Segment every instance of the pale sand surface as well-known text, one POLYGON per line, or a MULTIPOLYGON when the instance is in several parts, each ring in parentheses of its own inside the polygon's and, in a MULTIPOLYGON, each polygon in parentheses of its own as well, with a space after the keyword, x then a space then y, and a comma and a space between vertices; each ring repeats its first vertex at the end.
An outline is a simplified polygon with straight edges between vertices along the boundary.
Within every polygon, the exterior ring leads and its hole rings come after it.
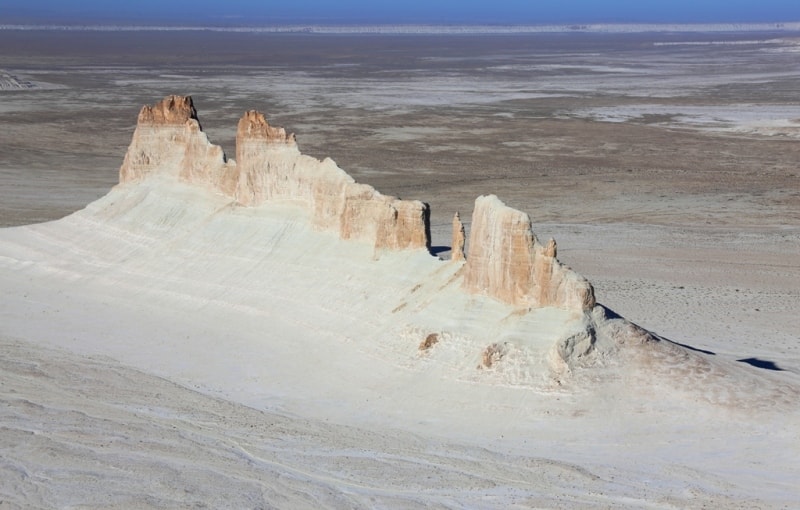
POLYGON ((254 503, 277 504, 273 492, 299 499, 285 503, 292 506, 311 496, 328 505, 472 505, 504 507, 518 499, 524 505, 671 506, 714 504, 752 506, 754 499, 780 505, 794 498, 798 377, 760 373, 725 356, 609 360, 559 385, 549 378, 545 355, 552 341, 567 334, 575 318, 570 312, 544 308, 522 316, 491 299, 468 296, 450 282, 457 267, 419 252, 384 253, 376 260, 371 247, 312 230, 298 206, 278 203, 252 209, 228 209, 224 201, 197 190, 157 180, 137 187, 121 187, 80 213, 54 223, 5 230, 3 240, 3 322, 8 341, 12 355, 7 377, 23 372, 8 383, 10 432, 39 435, 41 440, 10 443, 6 468, 21 478, 8 494, 41 494, 43 501, 91 504, 91 500, 159 505, 230 496, 203 486, 203 470, 220 471, 244 487, 257 486, 254 503), (233 423, 264 426, 265 417, 238 407, 235 402, 278 416, 295 435, 312 435, 304 447, 315 454, 300 458, 280 432, 270 439, 283 447, 264 458, 229 436, 228 421, 205 416, 205 407, 189 412, 174 409, 182 391, 154 375, 218 398, 256 420, 233 423), (57 398, 46 388, 63 364, 84 363, 97 370, 96 356, 119 360, 137 369, 107 368, 124 372, 127 384, 95 390, 81 368, 57 398), (82 480, 105 477, 99 464, 129 473, 117 475, 129 486, 90 497, 82 480), (496 341, 511 342, 516 349, 493 370, 476 370, 483 347, 496 341), (441 346, 426 355, 416 346, 432 331, 442 334, 441 346), (169 386, 162 395, 131 397, 132 385, 169 386), (148 468, 173 474, 151 482, 129 471, 148 468), (89 359, 33 347, 29 342, 72 351, 89 359), (349 444, 340 431, 357 436, 366 428, 365 443, 349 444), (335 466, 320 467, 319 441, 335 466), (300 482, 286 486, 274 478, 273 469, 300 482), (68 460, 76 448, 92 470, 68 460), (197 454, 206 460, 191 469, 179 469, 197 454), (169 419, 175 433, 164 438, 162 420, 169 419), (137 427, 126 423, 130 414, 143 423, 137 427), (57 415, 52 426, 40 414, 57 415), (404 453, 384 460, 387 450, 404 453), (430 463, 431 448, 442 458, 430 463), (148 426, 150 414, 161 418, 148 426), (142 451, 132 441, 146 441, 142 451))
MULTIPOLYGON (((472 201, 478 193, 498 193, 508 204, 530 213, 538 235, 557 237, 560 258, 593 281, 599 301, 627 318, 683 345, 708 352, 703 363, 649 371, 646 365, 610 366, 562 388, 548 386, 533 359, 513 359, 505 370, 475 371, 481 345, 512 328, 497 325, 509 312, 489 301, 463 302, 431 258, 398 254, 373 261, 373 256, 303 228, 303 216, 288 206, 210 216, 214 203, 178 188, 127 218, 97 223, 97 216, 79 214, 53 224, 7 229, 0 235, 3 343, 2 500, 13 507, 118 506, 791 507, 799 500, 800 190, 793 127, 781 133, 670 123, 682 114, 729 113, 745 103, 748 123, 761 103, 765 123, 784 105, 791 114, 797 74, 791 53, 769 46, 663 47, 635 38, 147 38, 0 34, 0 66, 20 79, 56 86, 3 93, 0 104, 0 221, 6 226, 51 220, 80 208, 109 191, 132 130, 138 108, 172 92, 193 94, 210 137, 231 152, 235 120, 247 108, 265 109, 274 122, 298 132, 301 150, 333 158, 357 178, 381 190, 431 202, 435 248, 444 257, 456 208, 468 222, 472 201), (447 348, 421 358, 415 346, 443 318, 468 332, 448 338, 447 348), (432 303, 429 323, 407 324, 402 313, 390 313, 408 296, 406 307, 432 303), (144 211, 170 220, 159 230, 140 229, 144 211), (625 122, 608 122, 586 114, 616 108, 625 122), (432 271, 427 288, 411 293, 418 275, 432 271)), ((533 314, 543 343, 559 318, 533 314)))

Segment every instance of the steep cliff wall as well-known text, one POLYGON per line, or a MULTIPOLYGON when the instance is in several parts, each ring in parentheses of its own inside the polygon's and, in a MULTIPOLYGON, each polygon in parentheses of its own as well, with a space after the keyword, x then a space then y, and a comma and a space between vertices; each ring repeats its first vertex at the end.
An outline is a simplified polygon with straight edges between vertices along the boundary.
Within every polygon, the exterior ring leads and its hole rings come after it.
POLYGON ((556 259, 556 243, 552 240, 546 245, 541 245, 531 231, 531 223, 528 215, 505 205, 494 194, 476 198, 472 221, 468 254, 465 266, 463 286, 466 291, 489 295, 507 303, 519 306, 538 307, 550 306, 579 310, 590 310, 596 305, 592 286, 587 280, 556 259))
POLYGON ((262 113, 247 111, 238 123, 236 147, 237 161, 227 161, 221 148, 210 143, 201 128, 191 97, 169 96, 156 105, 143 107, 139 115, 137 127, 120 171, 120 183, 139 181, 155 173, 175 177, 185 182, 205 185, 245 206, 257 206, 269 200, 282 199, 302 202, 310 209, 314 226, 338 232, 343 239, 354 239, 372 243, 376 249, 426 249, 430 245, 428 205, 421 202, 402 200, 381 194, 369 185, 359 184, 328 157, 323 162, 299 152, 294 134, 287 134, 283 128, 270 126, 262 113))
MULTIPOLYGON (((429 209, 427 204, 413 200, 402 200, 382 194, 369 185, 357 183, 330 158, 321 161, 300 152, 294 135, 278 127, 270 126, 263 114, 256 111, 247 111, 237 124, 236 161, 228 161, 220 147, 210 143, 202 130, 191 97, 169 96, 156 105, 143 107, 139 115, 137 127, 120 171, 120 183, 135 182, 157 174, 208 187, 245 206, 258 206, 270 200, 293 200, 308 208, 313 224, 318 228, 337 232, 341 238, 371 243, 377 249, 424 249, 430 247, 429 209)), ((526 214, 505 206, 496 196, 478 197, 473 212, 468 255, 465 263, 463 287, 466 291, 484 294, 516 306, 539 307, 551 306, 586 311, 596 305, 593 290, 589 282, 556 259, 555 241, 542 246, 532 233, 530 220, 526 214)), ((453 261, 464 261, 464 229, 457 214, 453 222, 453 261)))
POLYGON ((233 178, 233 164, 229 164, 221 147, 211 144, 201 127, 191 97, 169 96, 154 106, 144 106, 139 113, 137 126, 119 173, 121 183, 139 181, 155 173, 176 177, 184 181, 205 184, 218 189, 226 187, 225 182, 233 178))

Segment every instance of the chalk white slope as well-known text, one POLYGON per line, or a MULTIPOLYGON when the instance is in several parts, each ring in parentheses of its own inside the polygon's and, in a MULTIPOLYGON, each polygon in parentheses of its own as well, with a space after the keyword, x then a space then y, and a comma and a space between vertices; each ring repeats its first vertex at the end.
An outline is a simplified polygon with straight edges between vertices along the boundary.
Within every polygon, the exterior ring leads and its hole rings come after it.
POLYGON ((524 308, 463 290, 461 264, 438 260, 424 249, 380 250, 371 242, 341 239, 336 232, 315 228, 308 208, 294 200, 274 199, 248 208, 213 190, 179 181, 174 172, 116 186, 108 195, 62 221, 0 230, 0 341, 4 353, 0 368, 0 499, 13 507, 177 505, 311 507, 514 507, 737 507, 792 505, 800 496, 798 382, 795 374, 771 374, 687 349, 649 334, 599 306, 592 309, 524 308), (438 341, 425 350, 419 347, 433 333, 438 341))

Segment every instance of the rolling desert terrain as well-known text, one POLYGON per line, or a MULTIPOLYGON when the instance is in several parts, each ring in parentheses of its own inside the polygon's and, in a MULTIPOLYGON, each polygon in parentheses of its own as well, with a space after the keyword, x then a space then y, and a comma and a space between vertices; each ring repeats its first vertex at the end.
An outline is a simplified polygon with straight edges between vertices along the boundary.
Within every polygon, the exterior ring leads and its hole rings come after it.
POLYGON ((0 33, 0 227, 0 508, 194 507, 301 508, 793 508, 800 500, 800 63, 800 33, 785 32, 445 35, 286 34, 192 31, 79 31, 2 29, 0 33), (237 164, 237 124, 247 110, 263 111, 269 124, 295 133, 299 152, 313 159, 331 158, 346 174, 384 194, 430 205, 430 249, 382 250, 314 226, 314 216, 291 199, 244 206, 218 190, 169 175, 171 162, 145 176, 119 182, 131 160, 140 109, 173 94, 192 97, 203 134, 237 164), (582 309, 503 302, 488 292, 466 292, 460 280, 487 238, 469 236, 487 219, 472 215, 477 196, 492 194, 530 218, 537 241, 557 240, 558 260, 591 282, 599 307, 582 309), (552 362, 554 341, 576 337, 588 326, 597 342, 582 358, 552 362), (467 235, 466 264, 452 260, 452 219, 458 210, 467 235), (632 347, 642 337, 659 347, 632 347))

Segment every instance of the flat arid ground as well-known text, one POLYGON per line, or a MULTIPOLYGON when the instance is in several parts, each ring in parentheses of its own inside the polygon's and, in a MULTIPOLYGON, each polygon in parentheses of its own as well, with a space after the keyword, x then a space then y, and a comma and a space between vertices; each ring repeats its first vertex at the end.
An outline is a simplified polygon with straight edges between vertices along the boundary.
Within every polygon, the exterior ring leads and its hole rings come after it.
MULTIPOLYGON (((360 506, 519 507, 790 508, 800 501, 798 394, 800 375, 800 33, 422 36, 273 34, 210 32, 84 32, 0 30, 0 226, 11 227, 60 219, 104 195, 114 186, 141 107, 173 94, 193 96, 204 131, 233 158, 236 123, 245 110, 263 110, 271 123, 295 132, 302 153, 331 158, 356 179, 388 194, 430 203, 434 254, 449 258, 451 219, 458 210, 468 230, 474 197, 493 192, 510 206, 529 213, 537 237, 557 239, 559 259, 592 281, 599 302, 640 326, 737 370, 723 373, 725 396, 707 373, 674 369, 683 397, 659 389, 631 390, 643 375, 606 383, 620 393, 593 394, 587 387, 545 393, 478 377, 462 384, 419 378, 381 349, 371 351, 344 333, 314 354, 282 347, 283 361, 257 351, 252 357, 276 370, 269 376, 248 368, 248 332, 258 324, 228 324, 217 309, 190 330, 205 339, 193 345, 184 326, 197 321, 170 301, 82 295, 68 286, 53 288, 6 269, 0 319, 2 350, 0 433, 0 507, 129 505, 360 506), (213 340, 229 342, 233 358, 207 371, 181 360, 181 348, 213 365, 226 350, 213 340), (383 385, 361 373, 372 362, 389 375, 383 385), (389 383, 409 384, 407 394, 389 383)), ((283 324, 276 334, 312 330, 283 324)), ((21 229, 3 231, 10 246, 21 229)))

